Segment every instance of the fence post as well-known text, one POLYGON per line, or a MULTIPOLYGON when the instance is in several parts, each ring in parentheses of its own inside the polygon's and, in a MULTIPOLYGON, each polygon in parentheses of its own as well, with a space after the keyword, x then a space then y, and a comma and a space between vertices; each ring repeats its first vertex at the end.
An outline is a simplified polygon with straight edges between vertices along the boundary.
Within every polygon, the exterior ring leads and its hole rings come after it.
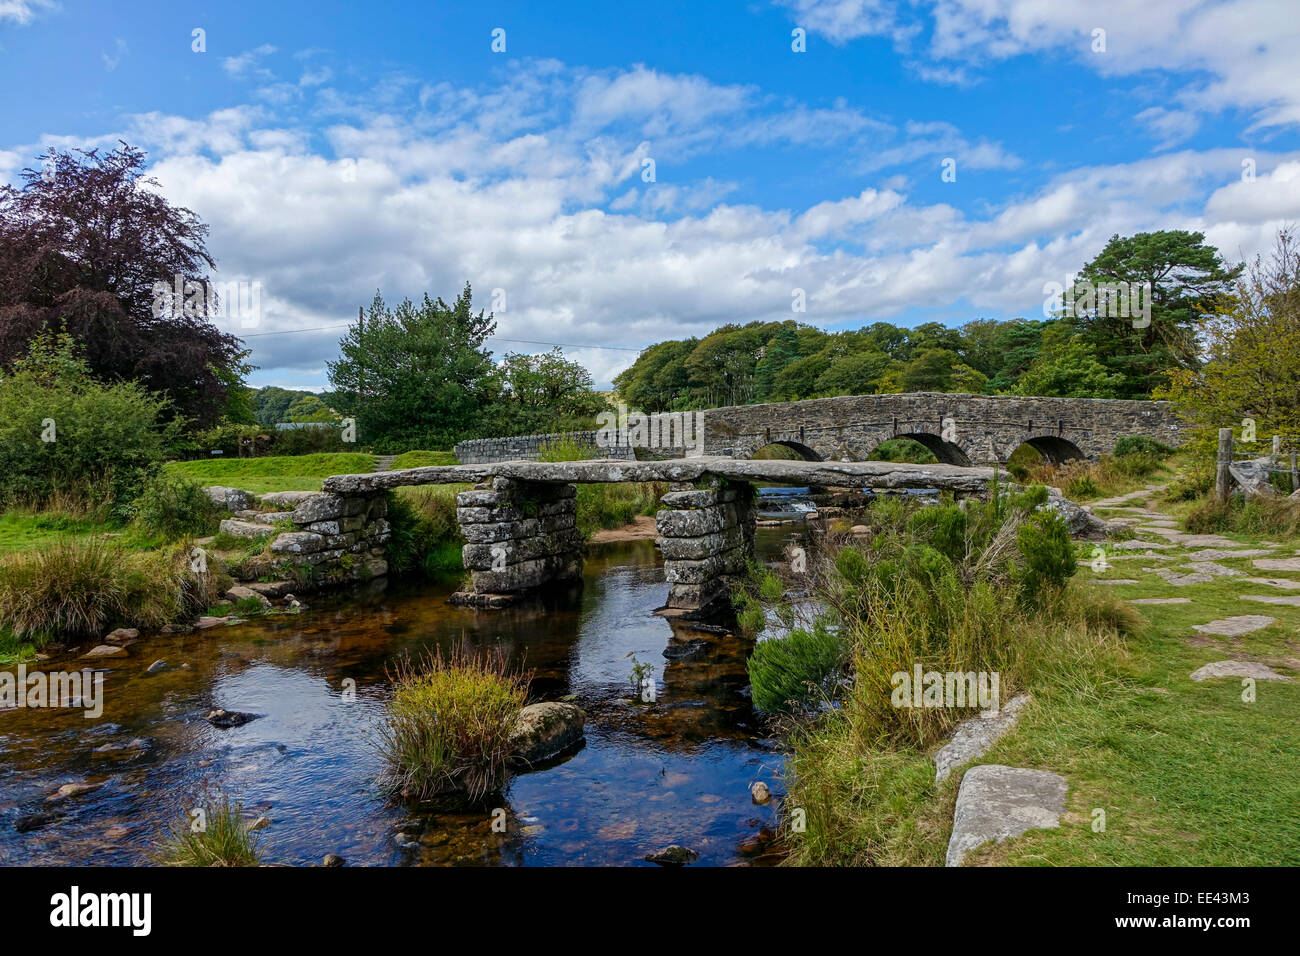
POLYGON ((1293 448, 1290 453, 1290 466, 1291 488, 1293 493, 1300 490, 1300 469, 1297 468, 1297 451, 1293 448))
POLYGON ((1220 428, 1218 434, 1218 449, 1215 479, 1215 500, 1219 502, 1226 502, 1228 498, 1232 481, 1229 468, 1233 460, 1233 430, 1229 428, 1220 428))
POLYGON ((1281 448, 1282 436, 1274 434, 1272 441, 1272 459, 1274 464, 1279 463, 1281 456, 1281 448))

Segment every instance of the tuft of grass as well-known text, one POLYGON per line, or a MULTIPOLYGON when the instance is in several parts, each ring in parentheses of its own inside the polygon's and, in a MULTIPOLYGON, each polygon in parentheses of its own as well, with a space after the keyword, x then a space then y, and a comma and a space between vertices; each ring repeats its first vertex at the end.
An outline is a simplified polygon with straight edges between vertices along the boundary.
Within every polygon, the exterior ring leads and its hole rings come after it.
POLYGON ((439 649, 418 664, 403 658, 390 673, 393 689, 380 730, 378 748, 387 765, 384 781, 391 790, 409 798, 424 799, 457 793, 475 801, 505 785, 511 748, 510 739, 517 718, 526 701, 529 675, 509 670, 503 649, 477 651, 462 647, 445 656, 439 649))
POLYGON ((262 856, 259 833, 249 830, 244 821, 242 806, 223 796, 218 800, 209 799, 200 821, 190 814, 169 828, 164 839, 154 855, 159 864, 169 866, 210 867, 239 867, 260 865, 262 856))
POLYGON ((844 643, 836 632, 820 621, 811 629, 794 628, 788 636, 759 641, 755 646, 747 665, 752 691, 752 700, 759 709, 771 713, 785 712, 818 705, 830 697, 826 684, 839 670, 845 658, 844 643))

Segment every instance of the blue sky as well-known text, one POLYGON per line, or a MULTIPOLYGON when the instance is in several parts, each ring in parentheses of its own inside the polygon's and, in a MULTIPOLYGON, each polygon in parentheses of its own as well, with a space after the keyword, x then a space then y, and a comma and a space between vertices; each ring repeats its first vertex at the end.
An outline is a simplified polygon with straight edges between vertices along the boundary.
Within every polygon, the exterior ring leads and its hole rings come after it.
POLYGON ((1233 260, 1266 251, 1279 225, 1300 220, 1300 5, 1293 0, 1044 3, 1039 0, 794 0, 746 3, 95 3, 0 0, 0 178, 9 181, 46 146, 110 145, 120 138, 147 149, 162 192, 208 221, 221 281, 260 282, 264 299, 256 327, 219 320, 253 347, 254 384, 321 388, 343 324, 380 288, 391 301, 426 291, 449 299, 469 280, 484 307, 500 289, 497 353, 559 342, 604 385, 651 341, 705 333, 720 323, 794 318, 829 329, 1042 314, 1045 283, 1063 282, 1114 235, 1159 228, 1201 229, 1233 260), (804 290, 807 312, 791 313, 794 289, 804 290), (493 30, 505 30, 505 52, 492 51, 493 30), (806 51, 794 52, 793 30, 805 31, 806 51))

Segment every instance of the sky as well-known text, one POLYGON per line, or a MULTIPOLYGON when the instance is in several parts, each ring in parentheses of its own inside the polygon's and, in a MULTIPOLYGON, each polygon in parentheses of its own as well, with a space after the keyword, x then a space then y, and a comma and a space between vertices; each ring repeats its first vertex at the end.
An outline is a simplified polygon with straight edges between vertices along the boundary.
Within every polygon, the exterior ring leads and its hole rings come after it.
POLYGON ((390 304, 425 293, 451 301, 467 282, 498 323, 493 353, 542 351, 557 343, 604 388, 652 342, 706 334, 721 324, 794 319, 829 330, 1042 315, 1049 283, 1064 284, 1114 236, 1156 229, 1200 230, 1232 262, 1267 252, 1279 227, 1300 220, 1300 0, 770 0, 631 3, 239 2, 0 0, 0 181, 11 182, 47 148, 113 147, 120 139, 146 150, 161 192, 208 223, 217 281, 260 286, 260 311, 215 322, 245 339, 257 367, 250 384, 322 390, 344 328, 379 290, 390 304))

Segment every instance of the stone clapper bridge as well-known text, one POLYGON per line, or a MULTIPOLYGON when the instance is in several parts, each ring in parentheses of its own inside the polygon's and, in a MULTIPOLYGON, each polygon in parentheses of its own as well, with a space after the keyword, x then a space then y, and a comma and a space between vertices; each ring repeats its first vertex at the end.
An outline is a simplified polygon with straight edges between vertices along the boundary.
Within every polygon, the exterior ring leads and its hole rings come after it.
POLYGON ((657 539, 670 589, 664 612, 699 613, 722 599, 745 569, 752 550, 755 522, 753 482, 893 490, 938 488, 959 498, 986 494, 995 474, 994 468, 869 462, 851 463, 694 457, 655 461, 589 460, 562 462, 511 461, 477 465, 433 466, 385 472, 331 476, 323 481, 323 492, 300 503, 292 515, 298 530, 280 534, 271 544, 274 554, 311 564, 314 570, 366 568, 369 576, 387 573, 382 549, 389 536, 384 493, 401 486, 472 483, 475 488, 458 494, 458 518, 465 540, 462 560, 472 579, 472 591, 458 592, 452 600, 480 607, 498 607, 549 583, 580 578, 583 544, 576 523, 576 485, 581 483, 666 482, 670 487, 656 516, 657 539))

